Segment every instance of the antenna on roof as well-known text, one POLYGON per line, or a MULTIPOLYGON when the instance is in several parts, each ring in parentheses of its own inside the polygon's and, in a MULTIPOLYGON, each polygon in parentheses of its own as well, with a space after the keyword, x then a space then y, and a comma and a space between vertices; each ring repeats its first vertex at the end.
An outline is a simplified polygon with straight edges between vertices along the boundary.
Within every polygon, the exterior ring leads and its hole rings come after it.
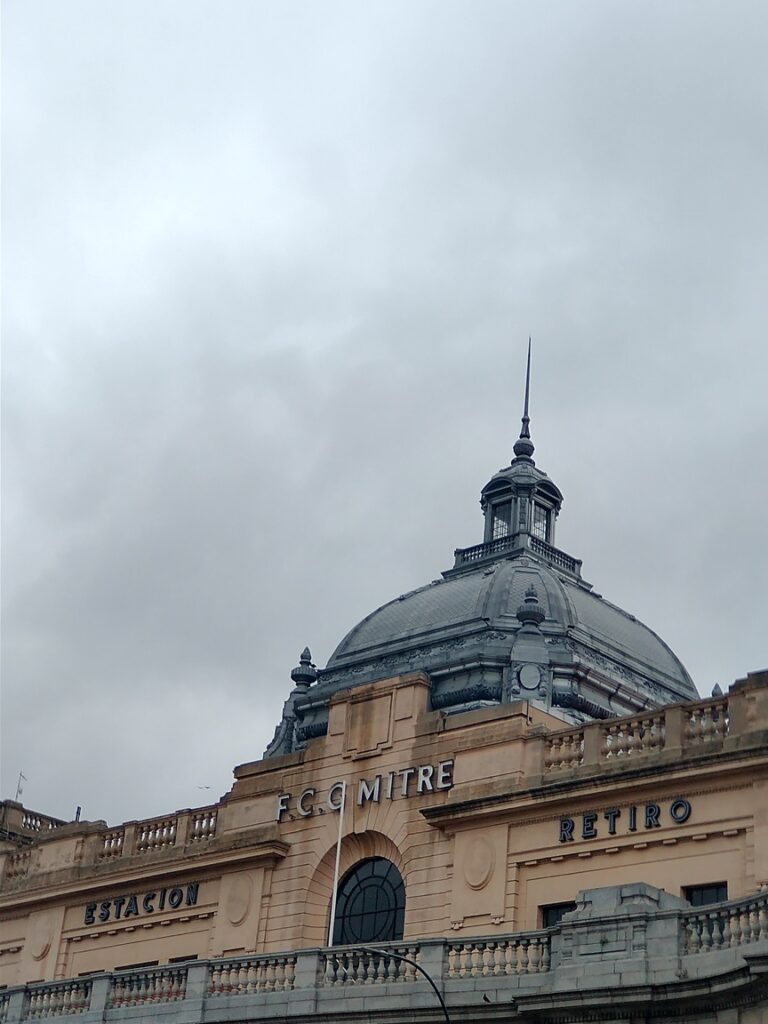
POLYGON ((18 803, 20 795, 22 794, 23 790, 22 782, 28 781, 27 777, 23 775, 23 771, 20 771, 19 774, 15 796, 13 801, 18 803))
POLYGON ((530 438, 529 422, 530 424, 529 409, 530 379, 531 355, 531 339, 529 335, 528 348, 525 389, 524 410, 522 418, 522 425, 519 437, 513 449, 516 456, 520 457, 529 458, 533 454, 534 446, 530 438))

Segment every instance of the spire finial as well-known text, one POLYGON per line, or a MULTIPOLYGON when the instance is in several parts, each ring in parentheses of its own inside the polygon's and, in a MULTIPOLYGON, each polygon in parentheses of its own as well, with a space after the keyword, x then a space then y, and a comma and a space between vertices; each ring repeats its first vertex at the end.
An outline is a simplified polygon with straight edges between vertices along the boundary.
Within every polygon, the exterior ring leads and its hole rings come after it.
POLYGON ((514 452, 516 456, 521 457, 530 458, 534 451, 534 446, 530 438, 529 422, 530 424, 529 409, 530 375, 531 357, 531 339, 529 335, 527 359, 524 408, 521 431, 518 439, 514 446, 514 452))

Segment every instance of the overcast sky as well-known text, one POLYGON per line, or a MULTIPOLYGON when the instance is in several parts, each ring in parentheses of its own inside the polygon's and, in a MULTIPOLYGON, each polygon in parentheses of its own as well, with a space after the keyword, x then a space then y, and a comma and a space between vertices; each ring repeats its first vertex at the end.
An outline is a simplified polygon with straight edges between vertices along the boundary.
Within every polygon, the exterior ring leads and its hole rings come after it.
POLYGON ((768 663, 767 459, 768 4, 756 2, 338 2, 6 0, 3 6, 3 795, 12 797, 23 770, 25 804, 51 814, 119 821, 212 802, 229 788, 233 765, 258 758, 271 737, 304 644, 322 666, 345 633, 370 610, 450 568, 454 548, 482 540, 479 489, 510 457, 520 418, 526 339, 534 336, 532 427, 537 462, 565 493, 557 544, 579 558, 596 589, 655 628, 684 661, 703 695, 768 663))

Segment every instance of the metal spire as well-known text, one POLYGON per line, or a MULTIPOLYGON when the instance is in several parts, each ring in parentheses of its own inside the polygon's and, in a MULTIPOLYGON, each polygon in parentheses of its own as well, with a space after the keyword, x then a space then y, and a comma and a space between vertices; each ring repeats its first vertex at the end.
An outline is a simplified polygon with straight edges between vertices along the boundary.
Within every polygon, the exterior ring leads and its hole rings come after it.
POLYGON ((521 431, 518 439, 514 446, 514 454, 519 457, 530 458, 534 451, 534 446, 530 438, 529 422, 530 424, 529 409, 530 375, 531 359, 531 339, 529 335, 527 359, 524 408, 521 431))

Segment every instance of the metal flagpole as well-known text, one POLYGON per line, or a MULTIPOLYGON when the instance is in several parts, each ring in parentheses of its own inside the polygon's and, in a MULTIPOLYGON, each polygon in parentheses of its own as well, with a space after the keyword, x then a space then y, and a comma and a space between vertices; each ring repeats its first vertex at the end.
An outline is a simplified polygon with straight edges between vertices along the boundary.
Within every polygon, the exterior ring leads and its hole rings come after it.
POLYGON ((342 791, 341 802, 339 812, 339 827, 336 848, 335 864, 330 917, 328 940, 327 945, 329 947, 333 945, 333 937, 335 925, 338 883, 339 879, 340 858, 346 797, 346 790, 347 786, 346 781, 342 781, 342 791))

